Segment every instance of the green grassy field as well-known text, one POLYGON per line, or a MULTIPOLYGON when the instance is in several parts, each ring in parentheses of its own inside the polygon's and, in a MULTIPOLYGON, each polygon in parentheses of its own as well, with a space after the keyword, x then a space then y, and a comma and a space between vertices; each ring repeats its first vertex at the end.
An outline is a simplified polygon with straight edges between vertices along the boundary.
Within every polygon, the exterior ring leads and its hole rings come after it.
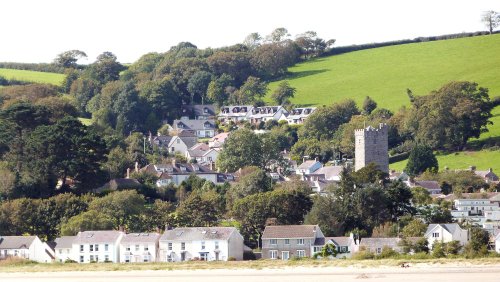
POLYGON ((64 74, 32 71, 24 70, 8 69, 0 68, 0 76, 2 76, 9 80, 13 79, 21 81, 44 83, 56 85, 58 86, 61 85, 64 79, 64 74))
MULTIPOLYGON (((424 95, 450 81, 458 81, 465 80, 478 82, 480 86, 490 88, 490 96, 500 96, 500 34, 494 35, 393 46, 360 51, 322 58, 296 65, 288 70, 292 74, 287 78, 297 90, 293 103, 307 105, 325 105, 347 98, 353 98, 360 105, 366 96, 372 97, 380 107, 396 110, 403 105, 408 105, 409 101, 406 92, 407 88, 412 89, 415 95, 424 95)), ((275 89, 279 81, 269 84, 269 95, 275 89)), ((267 101, 271 100, 267 95, 267 101)))

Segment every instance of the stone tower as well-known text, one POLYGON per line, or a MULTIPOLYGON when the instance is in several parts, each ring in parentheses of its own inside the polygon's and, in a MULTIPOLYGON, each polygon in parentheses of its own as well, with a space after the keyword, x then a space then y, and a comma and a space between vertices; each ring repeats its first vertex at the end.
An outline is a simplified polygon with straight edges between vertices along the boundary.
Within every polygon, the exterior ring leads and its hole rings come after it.
POLYGON ((355 171, 360 169, 371 163, 377 164, 382 171, 387 172, 389 171, 388 144, 388 128, 386 124, 381 123, 377 129, 369 126, 364 129, 355 129, 355 171))

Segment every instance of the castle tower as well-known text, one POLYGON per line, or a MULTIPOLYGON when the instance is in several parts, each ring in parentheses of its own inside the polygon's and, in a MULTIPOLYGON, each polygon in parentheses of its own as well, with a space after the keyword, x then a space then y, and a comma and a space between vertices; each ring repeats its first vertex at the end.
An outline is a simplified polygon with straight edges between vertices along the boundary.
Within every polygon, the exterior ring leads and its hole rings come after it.
POLYGON ((377 129, 369 126, 364 129, 355 129, 355 171, 356 171, 364 167, 370 163, 375 163, 382 171, 387 172, 389 171, 388 144, 388 128, 386 124, 381 123, 377 129))

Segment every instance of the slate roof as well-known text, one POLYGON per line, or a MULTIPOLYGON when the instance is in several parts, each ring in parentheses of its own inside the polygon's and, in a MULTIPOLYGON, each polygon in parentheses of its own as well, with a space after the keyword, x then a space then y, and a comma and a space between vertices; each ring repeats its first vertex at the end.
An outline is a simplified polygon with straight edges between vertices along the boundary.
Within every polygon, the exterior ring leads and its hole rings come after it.
POLYGON ((33 242, 36 238, 36 236, 2 236, 0 239, 0 249, 28 249, 29 247, 33 242))
POLYGON ((203 116, 215 116, 215 106, 210 104, 206 105, 183 105, 181 108, 182 115, 185 116, 194 117, 192 118, 203 116))
POLYGON ((316 107, 309 107, 307 108, 295 108, 290 111, 288 117, 289 118, 294 119, 292 118, 297 118, 306 117, 316 110, 316 107))
POLYGON ((261 239, 277 239, 298 238, 314 238, 316 235, 316 229, 320 227, 317 225, 273 225, 269 226, 266 226, 261 239))
POLYGON ((324 175, 326 180, 334 177, 339 177, 344 168, 341 166, 324 166, 312 173, 314 175, 324 175))
POLYGON ((324 239, 328 241, 331 240, 337 245, 340 246, 349 246, 349 242, 351 238, 349 237, 327 237, 324 239))
POLYGON ((182 228, 176 228, 172 230, 168 230, 161 236, 160 241, 190 241, 213 240, 228 240, 233 232, 239 232, 233 227, 186 227, 182 228))
POLYGON ((187 163, 175 163, 175 165, 172 163, 167 163, 163 164, 150 164, 142 168, 141 171, 150 173, 155 174, 160 177, 168 175, 189 174, 213 174, 217 173, 202 165, 187 163), (184 168, 185 170, 180 169, 184 168))
POLYGON ((208 144, 202 143, 198 143, 192 147, 188 150, 189 154, 189 156, 195 158, 204 156, 207 152, 211 150, 211 149, 208 144))
POLYGON ((391 248, 393 249, 399 247, 399 245, 398 245, 401 240, 401 238, 362 238, 360 242, 360 247, 375 248, 381 248, 386 246, 391 248))
POLYGON ((219 116, 236 116, 240 117, 245 116, 253 109, 253 106, 249 105, 238 105, 236 106, 227 106, 221 107, 220 111, 219 116))
POLYGON ((308 160, 304 162, 296 169, 307 169, 311 167, 313 165, 319 161, 313 160, 308 160))
POLYGON ((72 246, 73 242, 76 237, 77 236, 61 236, 63 237, 56 238, 54 244, 55 242, 55 247, 53 248, 64 248, 62 249, 68 248, 72 248, 72 246))
POLYGON ((121 243, 137 243, 135 242, 142 243, 153 243, 159 240, 159 239, 161 235, 158 233, 131 233, 127 234, 122 238, 121 243))
POLYGON ((445 224, 429 224, 429 225, 425 234, 426 237, 436 226, 440 226, 452 234, 458 229, 462 229, 461 228, 457 223, 449 223, 445 224))
POLYGON ((258 119, 264 117, 271 117, 273 116, 281 110, 285 113, 285 114, 289 112, 287 111, 281 106, 267 106, 263 107, 257 107, 252 109, 251 114, 251 118, 258 119))
POLYGON ((113 231, 108 230, 104 231, 87 231, 79 232, 73 242, 73 244, 97 243, 107 243, 114 242, 118 239, 120 235, 124 234, 123 232, 119 231, 113 231))
POLYGON ((194 120, 196 119, 182 119, 180 120, 174 120, 173 123, 173 128, 175 129, 200 130, 214 130, 216 126, 215 125, 215 120, 209 119, 205 120, 201 119, 194 120))

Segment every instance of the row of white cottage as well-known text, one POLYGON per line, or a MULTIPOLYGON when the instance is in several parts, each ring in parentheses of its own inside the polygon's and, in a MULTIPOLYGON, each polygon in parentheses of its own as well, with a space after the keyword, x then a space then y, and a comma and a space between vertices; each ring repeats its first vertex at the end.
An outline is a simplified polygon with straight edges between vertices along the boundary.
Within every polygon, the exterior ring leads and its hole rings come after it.
MULTIPOLYGON (((35 255, 35 252, 44 252, 46 248, 36 245, 32 246, 15 242, 27 237, 19 236, 10 236, 0 237, 0 259, 9 256, 18 256, 40 262, 49 262, 53 261, 62 262, 70 260, 80 263, 99 262, 172 262, 192 260, 205 260, 210 261, 217 260, 226 261, 230 259, 242 260, 244 248, 243 238, 236 228, 230 227, 193 227, 191 228, 179 228, 165 231, 164 235, 157 233, 126 233, 119 231, 88 231, 80 232, 75 236, 64 236, 56 239, 54 247, 50 256, 35 255), (30 252, 31 248, 35 251, 30 252)), ((39 242, 38 237, 34 236, 39 242)))

